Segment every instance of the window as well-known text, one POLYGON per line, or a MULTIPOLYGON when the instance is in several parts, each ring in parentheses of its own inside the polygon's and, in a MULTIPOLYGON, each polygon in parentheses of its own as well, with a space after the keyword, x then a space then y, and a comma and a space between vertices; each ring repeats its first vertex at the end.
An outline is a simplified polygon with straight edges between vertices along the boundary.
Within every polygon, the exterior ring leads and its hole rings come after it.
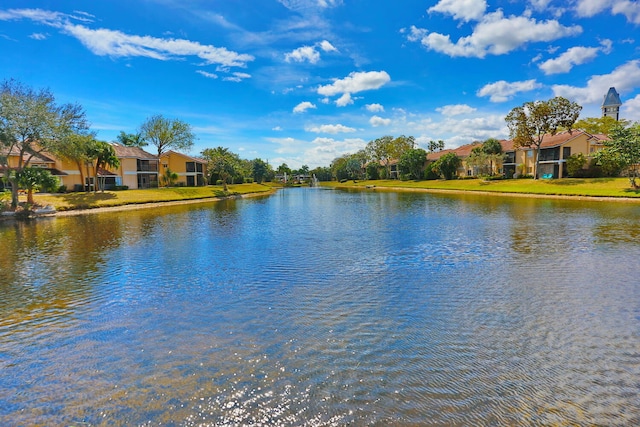
POLYGON ((563 159, 566 159, 571 156, 571 147, 563 147, 563 159))
POLYGON ((533 158, 533 150, 527 150, 526 155, 527 158, 533 158))

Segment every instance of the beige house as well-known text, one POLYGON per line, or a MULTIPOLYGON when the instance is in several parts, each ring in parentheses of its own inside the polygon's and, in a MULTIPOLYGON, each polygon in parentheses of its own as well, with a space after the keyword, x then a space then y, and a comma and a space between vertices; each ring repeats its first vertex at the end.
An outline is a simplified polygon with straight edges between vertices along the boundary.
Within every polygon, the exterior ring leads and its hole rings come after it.
POLYGON ((173 151, 168 151, 161 156, 160 161, 160 178, 164 175, 167 169, 179 176, 176 184, 186 186, 203 186, 207 184, 206 178, 207 174, 207 161, 173 151))
POLYGON ((98 171, 99 175, 106 174, 107 189, 111 185, 124 185, 131 189, 158 188, 159 164, 157 156, 149 153, 138 147, 129 147, 114 143, 113 145, 116 155, 120 161, 120 165, 116 170, 106 171, 98 171))
MULTIPOLYGON (((568 177, 566 159, 573 154, 582 153, 585 157, 590 158, 594 152, 603 148, 608 136, 599 134, 593 135, 581 130, 574 130, 570 132, 566 131, 551 135, 544 135, 540 150, 540 159, 538 175, 541 178, 559 178, 568 177)), ((513 140, 501 140, 501 144, 504 157, 494 165, 494 174, 503 174, 508 178, 516 177, 520 175, 533 175, 536 161, 536 150, 534 146, 514 148, 513 140)), ((459 147, 455 149, 449 149, 428 154, 428 161, 437 161, 443 154, 454 153, 463 161, 456 174, 460 177, 478 176, 477 170, 466 161, 474 147, 478 147, 481 143, 477 142, 459 147)))
MULTIPOLYGON (((567 158, 572 155, 580 153, 589 158, 597 151, 604 148, 604 142, 609 138, 605 135, 593 135, 581 130, 574 130, 570 132, 566 131, 551 135, 544 135, 540 150, 540 158, 538 174, 538 178, 560 178, 567 177, 567 158)), ((506 176, 516 176, 520 174, 533 175, 536 161, 536 147, 521 147, 515 150, 506 151, 507 158, 503 164, 506 176)))

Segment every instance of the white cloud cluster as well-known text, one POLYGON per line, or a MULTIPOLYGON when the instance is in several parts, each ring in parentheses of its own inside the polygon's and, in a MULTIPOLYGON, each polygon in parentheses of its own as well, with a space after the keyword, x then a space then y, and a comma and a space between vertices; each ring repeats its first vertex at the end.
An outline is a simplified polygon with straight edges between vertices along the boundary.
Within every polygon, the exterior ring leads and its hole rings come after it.
POLYGON ((458 115, 469 114, 477 110, 476 109, 465 104, 458 104, 454 105, 448 105, 441 107, 435 109, 439 112, 445 116, 454 116, 458 115))
POLYGON ((388 126, 392 123, 391 119, 386 119, 375 115, 371 117, 369 121, 370 123, 373 127, 388 126))
POLYGON ((483 16, 487 6, 486 0, 440 0, 436 5, 428 9, 428 12, 438 12, 451 15, 456 19, 464 21, 477 20, 483 16))
POLYGON ((304 101, 295 106, 293 110, 293 113, 303 113, 307 111, 309 109, 313 109, 317 108, 313 103, 306 101, 304 101))
POLYGON ((145 57, 160 60, 182 59, 189 56, 194 56, 203 60, 205 64, 218 64, 228 67, 246 67, 247 63, 256 59, 251 55, 238 53, 230 50, 183 39, 166 38, 132 35, 119 31, 102 28, 98 29, 92 29, 84 25, 74 24, 72 20, 88 21, 87 14, 71 15, 37 9, 11 9, 4 11, 0 11, 0 20, 8 20, 29 19, 58 29, 64 33, 76 38, 88 49, 93 53, 99 56, 122 57, 145 57))
POLYGON ((579 17, 591 17, 606 10, 610 10, 612 14, 620 14, 625 16, 630 23, 640 24, 640 3, 633 0, 576 0, 576 11, 579 17))
POLYGON ((504 102, 508 100, 518 93, 530 91, 542 87, 542 85, 532 78, 531 80, 512 82, 508 82, 503 80, 488 84, 481 88, 476 94, 481 97, 489 96, 491 102, 504 102))
POLYGON ((419 41, 428 49, 454 57, 473 57, 484 58, 487 54, 496 55, 505 54, 529 43, 540 42, 547 42, 564 37, 579 35, 583 29, 577 25, 567 27, 562 25, 556 20, 539 21, 527 16, 511 16, 505 17, 501 9, 497 11, 484 15, 474 28, 473 33, 465 37, 461 37, 454 43, 449 35, 432 32, 412 26, 407 37, 408 41, 419 41))
POLYGON ((353 72, 343 79, 335 79, 332 84, 318 87, 317 93, 326 97, 342 94, 336 101, 336 105, 340 107, 353 104, 353 100, 351 94, 369 90, 378 89, 387 83, 391 80, 389 74, 384 71, 372 71, 370 72, 353 72))
POLYGON ((303 46, 293 50, 293 51, 285 54, 285 62, 304 62, 306 61, 312 64, 317 63, 320 59, 320 54, 317 49, 318 47, 325 52, 334 52, 338 50, 330 43, 326 39, 320 42, 313 46, 303 46))
POLYGON ((640 86, 640 60, 633 60, 619 66, 609 74, 592 76, 588 81, 586 87, 580 87, 565 85, 553 85, 552 90, 556 96, 562 96, 580 104, 597 103, 601 103, 609 88, 613 86, 621 95, 632 91, 640 86))
POLYGON ((373 104, 368 104, 365 106, 367 110, 368 111, 373 113, 378 112, 384 112, 384 108, 381 104, 375 103, 373 104))
POLYGON ((550 59, 540 64, 539 67, 546 75, 565 73, 569 72, 574 66, 583 64, 595 59, 600 52, 607 54, 611 51, 612 41, 607 39, 602 41, 600 47, 590 47, 576 46, 569 49, 556 58, 550 59))
POLYGON ((312 64, 317 63, 320 59, 320 55, 318 51, 312 46, 305 46, 298 48, 289 53, 285 54, 285 61, 290 62, 292 61, 297 62, 302 62, 307 61, 312 64))
POLYGON ((313 126, 304 129, 308 132, 319 133, 337 134, 340 133, 349 133, 357 131, 355 128, 350 127, 339 124, 334 125, 330 124, 325 124, 327 125, 313 126))

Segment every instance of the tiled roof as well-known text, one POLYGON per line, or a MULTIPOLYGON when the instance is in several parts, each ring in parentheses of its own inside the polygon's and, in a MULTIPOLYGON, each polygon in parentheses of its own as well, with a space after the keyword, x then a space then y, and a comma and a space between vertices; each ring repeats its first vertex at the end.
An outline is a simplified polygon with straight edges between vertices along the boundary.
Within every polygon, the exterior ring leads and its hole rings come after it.
POLYGON ((122 158, 132 158, 148 160, 157 160, 157 156, 147 152, 139 147, 130 147, 121 145, 116 143, 110 144, 113 146, 117 157, 122 158))

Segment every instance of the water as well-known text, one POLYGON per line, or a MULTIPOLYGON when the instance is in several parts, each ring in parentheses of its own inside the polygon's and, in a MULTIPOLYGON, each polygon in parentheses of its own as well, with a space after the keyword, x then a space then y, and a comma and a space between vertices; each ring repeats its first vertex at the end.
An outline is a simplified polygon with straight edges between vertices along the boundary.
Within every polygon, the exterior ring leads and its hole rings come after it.
POLYGON ((0 425, 164 425, 201 426, 276 425, 291 426, 394 425, 398 426, 539 425, 640 425, 640 287, 638 277, 640 205, 510 198, 334 191, 308 188, 282 190, 272 197, 149 210, 48 219, 25 223, 0 223, 0 425))

